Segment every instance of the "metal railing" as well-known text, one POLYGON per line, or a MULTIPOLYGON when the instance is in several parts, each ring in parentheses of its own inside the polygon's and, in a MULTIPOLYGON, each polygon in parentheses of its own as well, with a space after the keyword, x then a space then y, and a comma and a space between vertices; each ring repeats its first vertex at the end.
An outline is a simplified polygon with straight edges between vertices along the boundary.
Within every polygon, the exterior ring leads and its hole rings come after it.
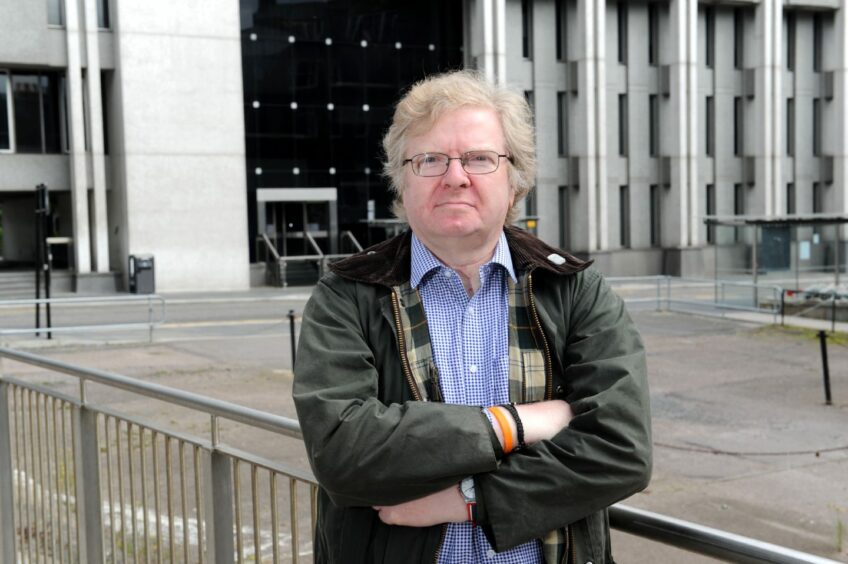
POLYGON ((96 305, 120 306, 125 305, 131 306, 140 305, 145 308, 141 315, 147 318, 136 322, 112 323, 95 323, 84 325, 28 327, 11 328, 0 326, 0 337, 15 335, 33 335, 59 333, 73 333, 140 329, 146 328, 148 332, 148 340, 152 342, 154 328, 164 323, 166 319, 166 301, 162 296, 155 294, 133 295, 90 297, 26 299, 4 300, 0 301, 0 310, 23 310, 30 309, 34 310, 39 306, 50 306, 53 310, 52 319, 54 323, 58 316, 56 308, 69 308, 90 307, 96 305))
MULTIPOLYGON (((15 350, 0 347, 0 357, 74 377, 79 381, 79 394, 76 398, 0 373, 0 562, 58 562, 151 561, 228 563, 250 561, 296 562, 310 551, 311 534, 302 536, 303 520, 308 518, 314 533, 317 485, 312 474, 222 444, 219 418, 289 437, 301 439, 299 423, 287 418, 112 373, 85 368, 15 350), (209 416, 209 438, 197 437, 88 402, 85 384, 97 383, 193 410, 209 416), (280 512, 279 504, 288 497, 288 512, 280 512)), ((619 530, 688 550, 736 562, 834 564, 832 560, 619 504, 610 508, 610 524, 619 530)))
MULTIPOLYGON (((290 265, 298 263, 315 264, 315 280, 319 279, 328 271, 330 263, 351 256, 351 253, 338 253, 332 254, 324 253, 313 237, 307 232, 305 236, 314 254, 304 255, 280 256, 270 239, 265 233, 261 235, 269 251, 266 263, 267 281, 270 285, 278 287, 287 287, 290 282, 290 265)), ((362 251, 362 247, 350 231, 343 231, 340 236, 342 241, 348 241, 357 251, 362 251)))
POLYGON ((657 310, 673 310, 677 306, 683 306, 752 312, 773 315, 775 322, 781 313, 783 288, 777 285, 725 280, 715 280, 673 277, 664 275, 656 276, 610 277, 606 279, 609 283, 619 289, 628 287, 637 289, 623 296, 627 303, 654 303, 657 310))

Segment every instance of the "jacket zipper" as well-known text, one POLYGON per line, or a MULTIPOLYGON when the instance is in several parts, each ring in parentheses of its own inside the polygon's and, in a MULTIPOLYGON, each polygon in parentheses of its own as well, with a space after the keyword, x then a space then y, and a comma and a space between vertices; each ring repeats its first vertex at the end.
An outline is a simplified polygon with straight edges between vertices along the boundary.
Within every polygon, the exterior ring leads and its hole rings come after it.
POLYGON ((406 380, 413 397, 417 401, 422 401, 422 398, 415 384, 409 364, 401 321, 400 317, 399 302, 396 291, 392 289, 391 299, 393 310, 393 314, 396 326, 397 337, 402 367, 406 380))
MULTIPOLYGON (((528 289, 530 309, 533 316, 533 320, 542 340, 545 356, 546 384, 545 397, 546 401, 552 399, 553 377, 552 361, 548 342, 540 321, 536 307, 532 281, 532 272, 528 274, 528 289)), ((573 540, 572 526, 566 526, 566 561, 572 564, 576 564, 576 551, 573 540)))
MULTIPOLYGON (((422 398, 414 382, 409 364, 405 343, 404 335, 400 317, 399 301, 396 291, 392 289, 391 299, 399 349, 403 371, 408 385, 415 401, 422 401, 422 398)), ((448 525, 444 524, 441 530, 438 546, 434 556, 433 563, 437 564, 440 553, 447 533, 448 525)), ((438 381, 431 380, 438 387, 438 381)))
POLYGON ((542 339, 545 356, 546 386, 544 399, 548 400, 552 399, 553 378, 552 371, 552 363, 549 345, 543 329, 541 325, 536 307, 534 294, 533 291, 532 272, 528 274, 528 289, 530 309, 537 329, 542 339))

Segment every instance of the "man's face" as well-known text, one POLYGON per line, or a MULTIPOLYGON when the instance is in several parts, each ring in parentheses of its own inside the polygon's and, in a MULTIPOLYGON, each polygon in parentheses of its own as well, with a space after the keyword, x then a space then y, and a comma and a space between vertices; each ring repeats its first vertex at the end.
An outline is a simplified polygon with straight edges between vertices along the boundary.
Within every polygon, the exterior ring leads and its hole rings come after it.
MULTIPOLYGON (((478 237, 483 242, 497 237, 503 227, 506 216, 514 201, 514 193, 508 182, 508 161, 501 157, 497 171, 487 174, 469 174, 463 169, 459 160, 451 160, 445 176, 421 177, 413 174, 411 163, 405 166, 405 189, 403 193, 403 202, 409 224, 413 231, 424 242, 448 238, 478 237)), ((497 114, 491 109, 475 107, 465 107, 445 113, 429 131, 408 139, 404 157, 409 158, 420 153, 437 152, 456 157, 473 150, 489 150, 506 155, 504 135, 497 114)))

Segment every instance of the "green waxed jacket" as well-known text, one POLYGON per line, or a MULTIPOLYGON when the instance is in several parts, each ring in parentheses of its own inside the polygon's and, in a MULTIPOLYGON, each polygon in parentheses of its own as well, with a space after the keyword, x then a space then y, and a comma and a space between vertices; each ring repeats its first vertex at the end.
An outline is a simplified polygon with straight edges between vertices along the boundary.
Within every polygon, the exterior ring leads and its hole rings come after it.
POLYGON ((554 560, 564 563, 612 563, 606 507, 646 487, 651 473, 650 415, 644 347, 624 305, 595 270, 522 231, 508 226, 505 231, 517 276, 532 273, 532 292, 539 328, 551 354, 545 368, 550 398, 567 400, 575 415, 570 424, 552 439, 505 457, 489 423, 479 407, 418 401, 402 362, 392 288, 409 280, 411 236, 408 232, 342 262, 319 282, 304 312, 295 373, 293 395, 312 468, 320 485, 314 555, 317 563, 400 563, 435 562, 444 527, 416 528, 384 525, 370 506, 396 504, 439 491, 473 474, 475 480, 479 523, 495 550, 504 550, 567 526, 566 544, 554 560), (553 253, 568 258, 560 265, 548 258, 553 253))

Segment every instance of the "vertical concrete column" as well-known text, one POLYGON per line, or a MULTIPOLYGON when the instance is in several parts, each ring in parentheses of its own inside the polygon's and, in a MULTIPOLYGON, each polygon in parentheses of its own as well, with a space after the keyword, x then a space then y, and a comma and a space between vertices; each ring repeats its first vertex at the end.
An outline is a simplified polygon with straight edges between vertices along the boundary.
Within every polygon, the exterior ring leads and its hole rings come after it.
POLYGON ((771 19, 771 25, 773 32, 773 39, 772 48, 773 52, 772 65, 773 69, 771 94, 772 102, 771 122, 773 129, 772 144, 773 156, 771 160, 772 176, 771 186, 767 188, 772 190, 771 207, 765 211, 770 215, 784 215, 786 208, 786 202, 783 175, 785 144, 784 136, 786 115, 784 109, 786 105, 784 98, 783 82, 785 61, 784 56, 785 50, 783 34, 784 0, 776 0, 771 19))
POLYGON ((688 39, 690 32, 688 22, 689 0, 672 0, 669 7, 670 25, 668 37, 670 48, 661 50, 666 53, 660 63, 669 66, 669 109, 670 123, 675 124, 671 129, 663 128, 663 133, 669 136, 667 147, 667 158, 671 158, 671 189, 666 192, 663 204, 663 211, 674 211, 675 215, 663 214, 663 246, 672 248, 685 246, 688 242, 689 210, 688 203, 690 151, 688 142, 690 129, 695 126, 690 111, 688 77, 690 73, 688 39))
POLYGON ((684 235, 681 245, 696 246, 700 245, 702 202, 705 206, 705 196, 702 196, 698 173, 698 162, 700 153, 698 140, 700 130, 698 120, 699 110, 698 51, 699 38, 698 33, 698 0, 686 0, 686 89, 688 109, 687 148, 687 170, 688 174, 685 187, 688 191, 688 237, 684 235))
POLYGON ((779 133, 774 120, 774 74, 780 70, 775 68, 775 54, 774 50, 775 34, 773 13, 776 9, 775 2, 760 2, 755 9, 755 44, 757 48, 752 51, 756 56, 753 64, 755 85, 754 90, 753 119, 747 121, 753 125, 751 129, 756 184, 751 202, 752 208, 746 213, 772 215, 774 208, 773 202, 774 182, 775 136, 779 133))
POLYGON ((597 231, 597 250, 605 250, 609 248, 609 228, 608 213, 609 192, 607 168, 607 130, 606 87, 606 0, 595 0, 596 4, 594 12, 594 54, 593 61, 595 69, 595 89, 596 105, 594 117, 596 134, 595 165, 597 172, 597 215, 596 219, 597 231))
POLYGON ((578 67, 578 95, 575 99, 574 126, 584 134, 575 138, 576 143, 572 154, 579 159, 579 189, 575 198, 575 248, 591 251, 599 250, 599 243, 597 223, 598 211, 597 125, 596 119, 597 109, 596 90, 597 90, 595 38, 596 30, 594 25, 596 0, 577 0, 577 28, 584 32, 577 43, 575 57, 578 67))
POLYGON ((506 83, 507 71, 506 60, 506 0, 491 0, 494 5, 495 50, 494 57, 497 83, 502 85, 506 83))
POLYGON ((101 90, 97 10, 95 0, 84 0, 85 25, 86 65, 87 73, 86 90, 88 106, 86 114, 88 127, 93 187, 93 226, 92 241, 94 269, 98 272, 109 272, 108 235, 106 195, 105 152, 104 146, 103 113, 101 90))
POLYGON ((68 137, 70 158, 70 184, 71 191, 74 257, 77 274, 89 273, 91 268, 89 220, 84 124, 83 99, 80 50, 80 19, 76 0, 65 0, 66 38, 68 67, 67 74, 68 137))
MULTIPOLYGON (((834 195, 834 210, 843 213, 848 213, 848 12, 848 0, 842 0, 840 9, 836 11, 835 20, 835 31, 837 55, 835 59, 837 64, 834 70, 834 99, 835 113, 838 124, 836 131, 836 142, 834 146, 834 181, 833 186, 836 191, 834 195)), ((848 228, 842 226, 842 241, 848 239, 848 228)), ((840 259, 848 258, 843 254, 840 259)))

